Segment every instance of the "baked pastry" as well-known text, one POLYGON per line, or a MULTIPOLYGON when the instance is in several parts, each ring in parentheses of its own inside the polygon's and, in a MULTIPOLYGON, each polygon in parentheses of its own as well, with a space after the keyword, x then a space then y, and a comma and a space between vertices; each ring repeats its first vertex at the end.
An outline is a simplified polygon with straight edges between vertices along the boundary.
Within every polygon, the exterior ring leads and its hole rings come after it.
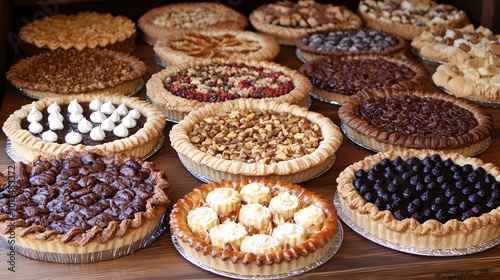
POLYGON ((440 87, 449 93, 461 98, 477 101, 482 105, 487 106, 497 107, 500 100, 500 42, 490 43, 488 49, 484 57, 471 57, 461 60, 455 59, 449 63, 438 66, 432 76, 432 80, 436 86, 440 87))
POLYGON ((314 32, 303 35, 297 39, 296 43, 297 51, 297 55, 302 61, 307 62, 322 56, 338 56, 361 55, 383 55, 402 56, 406 51, 408 45, 404 39, 397 35, 373 29, 365 28, 352 29, 337 29, 314 32))
POLYGON ((368 27, 396 34, 407 40, 411 40, 424 31, 434 29, 464 27, 468 22, 468 17, 464 12, 451 5, 438 3, 430 0, 360 0, 358 8, 358 12, 362 19, 368 27))
POLYGON ((135 23, 128 18, 120 15, 116 16, 109 14, 104 14, 93 12, 80 12, 76 14, 56 14, 37 19, 20 28, 19 35, 21 41, 20 48, 23 53, 29 56, 59 49, 68 49, 72 48, 80 50, 87 48, 95 49, 98 48, 106 48, 122 52, 129 52, 133 50, 137 34, 135 23))
POLYGON ((87 49, 79 50, 71 48, 67 50, 59 49, 30 57, 21 60, 11 67, 6 74, 8 80, 26 95, 36 99, 65 96, 76 96, 83 93, 87 94, 94 93, 112 93, 129 94, 134 93, 143 81, 142 77, 146 74, 146 64, 132 55, 105 49, 87 49))
POLYGON ((349 97, 361 91, 384 88, 405 89, 420 89, 428 82, 430 78, 426 67, 414 61, 400 57, 369 55, 361 55, 357 56, 335 57, 322 57, 303 64, 298 71, 307 76, 313 85, 312 94, 318 99, 334 104, 339 105, 346 101, 349 97))
POLYGON ((214 28, 229 29, 244 30, 248 24, 246 17, 235 10, 222 4, 209 2, 198 2, 196 3, 182 3, 170 4, 154 8, 148 11, 138 19, 138 26, 142 32, 142 36, 145 42, 151 45, 155 44, 157 39, 171 32, 175 33, 182 29, 210 29, 214 28))
POLYGON ((168 196, 172 188, 165 173, 154 169, 154 164, 120 153, 103 153, 99 151, 69 151, 61 154, 39 157, 28 163, 16 162, 14 167, 0 176, 0 237, 7 241, 15 235, 16 251, 44 261, 70 263, 94 262, 115 258, 129 254, 145 246, 154 234, 158 232, 170 202, 168 196))
POLYGON ((280 51, 280 47, 277 41, 273 37, 248 31, 221 29, 199 29, 195 30, 181 30, 177 32, 166 35, 158 39, 154 47, 155 54, 163 66, 168 66, 209 58, 219 58, 229 60, 263 60, 272 61, 280 51))
POLYGON ((406 151, 390 151, 373 155, 353 164, 342 171, 337 179, 337 190, 343 213, 358 226, 367 232, 383 240, 413 248, 426 248, 435 250, 446 249, 463 249, 489 241, 500 236, 500 190, 498 189, 500 177, 500 169, 490 163, 483 163, 480 159, 467 157, 456 153, 447 153, 424 149, 420 150, 411 149, 406 151))
POLYGON ((139 157, 144 157, 153 151, 157 145, 166 122, 164 114, 154 106, 140 99, 119 95, 96 94, 92 95, 82 95, 75 98, 64 97, 44 99, 25 105, 10 115, 3 126, 3 131, 9 139, 15 153, 27 160, 31 160, 40 155, 49 155, 71 150, 75 151, 93 149, 97 148, 105 152, 122 152, 139 157))
POLYGON ((328 169, 332 162, 332 158, 342 142, 342 135, 339 128, 328 118, 299 106, 286 103, 279 103, 273 100, 240 99, 221 103, 214 103, 193 111, 170 130, 170 144, 177 152, 181 161, 192 173, 200 175, 207 181, 231 180, 249 178, 262 178, 283 180, 296 183, 312 179, 328 169))
MULTIPOLYGON (((184 251, 198 262, 217 270, 241 276, 268 276, 282 274, 301 269, 317 261, 325 255, 333 243, 335 234, 339 234, 338 216, 332 204, 320 196, 297 185, 281 181, 257 179, 253 180, 245 180, 214 182, 202 185, 178 200, 172 209, 170 216, 170 228, 173 236, 184 251), (210 209, 205 199, 210 193, 219 189, 228 189, 235 190, 238 198, 240 190, 249 184, 257 184, 271 193, 273 198, 285 193, 296 198, 299 202, 299 209, 294 212, 291 218, 285 218, 276 211, 270 210, 267 206, 270 200, 268 199, 259 203, 248 203, 239 200, 240 206, 235 210, 220 214, 215 225, 207 229, 192 231, 192 224, 185 218, 202 207, 210 209), (271 220, 254 218, 263 224, 263 228, 259 229, 252 225, 240 220, 242 210, 249 205, 258 208, 272 216, 271 220), (307 220, 308 223, 300 224, 301 220, 307 220)), ((205 221, 204 217, 199 217, 199 221, 205 221)))
POLYGON ((294 46, 297 38, 307 33, 335 28, 359 28, 362 24, 360 17, 348 9, 344 6, 335 6, 331 4, 321 4, 311 0, 300 0, 296 2, 286 0, 262 5, 250 13, 249 20, 252 26, 259 32, 271 35, 277 39, 280 44, 294 46))
POLYGON ((500 43, 500 35, 495 35, 492 31, 487 28, 480 26, 476 28, 472 25, 468 25, 462 28, 441 29, 425 31, 413 39, 411 43, 412 51, 424 60, 441 64, 450 62, 454 59, 457 61, 462 61, 468 58, 477 57, 486 57, 491 43, 500 43))
POLYGON ((470 102, 436 91, 382 89, 361 92, 347 100, 340 108, 338 114, 345 127, 344 131, 352 139, 363 146, 376 151, 405 150, 409 148, 443 150, 447 152, 456 152, 468 156, 477 154, 488 147, 493 127, 493 117, 482 108, 470 102))
POLYGON ((236 99, 270 99, 306 106, 312 86, 308 79, 296 71, 276 63, 264 61, 246 60, 237 60, 229 61, 222 59, 206 59, 169 67, 153 75, 146 83, 147 95, 152 103, 164 111, 168 119, 174 121, 180 121, 191 111, 204 107, 206 104, 236 99))

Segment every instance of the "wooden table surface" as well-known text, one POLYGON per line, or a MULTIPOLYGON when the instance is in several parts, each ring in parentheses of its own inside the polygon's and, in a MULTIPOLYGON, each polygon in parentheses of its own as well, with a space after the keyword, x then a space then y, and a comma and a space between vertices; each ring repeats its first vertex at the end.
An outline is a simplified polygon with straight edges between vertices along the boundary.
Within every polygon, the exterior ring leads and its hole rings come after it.
MULTIPOLYGON (((500 246, 479 253, 463 256, 435 257, 414 255, 389 249, 366 239, 343 224, 344 236, 340 250, 328 261, 318 268, 296 277, 302 279, 322 278, 349 279, 453 279, 467 277, 486 279, 500 279, 500 246)), ((79 279, 83 278, 104 279, 217 279, 222 277, 197 267, 182 257, 174 247, 170 237, 170 233, 167 231, 152 244, 130 255, 109 261, 85 264, 61 264, 44 262, 30 259, 18 254, 14 256, 15 273, 9 270, 11 257, 7 255, 10 251, 5 242, 0 242, 0 276, 8 276, 12 279, 79 279)), ((148 160, 155 162, 158 169, 165 170, 174 188, 170 195, 171 201, 175 201, 203 183, 190 174, 182 165, 167 137, 163 147, 148 160)), ((322 176, 301 185, 322 195, 332 201, 336 187, 336 179, 339 173, 349 165, 373 153, 358 146, 345 137, 336 155, 336 161, 332 168, 322 176)), ((500 109, 488 109, 494 118, 496 127, 492 137, 491 146, 483 153, 477 156, 486 162, 491 162, 500 167, 500 109)), ((11 113, 32 100, 21 95, 12 85, 8 84, 4 97, 3 106, 0 113, 0 124, 4 122, 11 113)), ((148 74, 145 79, 161 69, 153 62, 153 49, 140 41, 133 53, 148 64, 148 74)), ((313 99, 310 109, 331 118, 339 126, 338 106, 325 103, 313 99)), ((295 56, 295 49, 291 47, 283 47, 275 61, 296 69, 302 64, 295 56)), ((0 131, 0 169, 5 170, 14 163, 4 151, 6 136, 0 131)), ((167 136, 173 124, 167 123, 164 132, 167 136)), ((144 88, 138 95, 145 98, 144 88)), ((431 81, 426 89, 434 89, 431 81)))

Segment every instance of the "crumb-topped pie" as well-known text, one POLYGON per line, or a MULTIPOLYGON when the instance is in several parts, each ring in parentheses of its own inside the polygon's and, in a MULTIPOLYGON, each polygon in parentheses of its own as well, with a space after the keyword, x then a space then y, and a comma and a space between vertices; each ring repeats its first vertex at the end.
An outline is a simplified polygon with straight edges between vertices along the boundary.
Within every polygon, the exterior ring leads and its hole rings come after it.
POLYGON ((270 99, 306 106, 312 86, 308 79, 296 71, 289 68, 273 62, 249 60, 237 60, 229 61, 222 59, 206 59, 169 67, 153 75, 146 84, 147 95, 153 103, 164 111, 170 121, 178 121, 182 119, 190 112, 211 103, 237 99, 270 99))
POLYGON ((200 59, 213 58, 219 58, 229 60, 261 60, 272 61, 280 51, 280 47, 276 39, 270 36, 249 31, 222 29, 198 29, 194 30, 180 30, 177 32, 166 35, 158 39, 154 46, 154 51, 163 66, 169 66, 189 62, 200 59))
POLYGON ((68 49, 72 48, 80 50, 87 48, 106 48, 122 52, 130 52, 134 48, 137 35, 136 27, 134 22, 126 17, 120 15, 114 16, 110 14, 102 14, 94 12, 80 12, 72 15, 58 14, 44 17, 31 22, 20 28, 19 35, 21 42, 21 51, 28 55, 33 55, 58 49, 68 49))
POLYGON ((443 150, 449 152, 457 152, 468 156, 477 154, 488 147, 493 127, 493 117, 481 107, 472 103, 438 91, 404 90, 385 89, 361 92, 347 100, 339 109, 338 114, 349 137, 362 146, 376 151, 405 150, 409 148, 443 150))
POLYGON ((413 248, 444 249, 462 249, 475 246, 499 237, 500 231, 500 169, 492 164, 483 162, 479 159, 464 156, 457 153, 447 153, 430 150, 411 150, 404 151, 391 151, 373 155, 353 164, 342 171, 337 179, 337 189, 343 213, 358 226, 367 232, 381 239, 413 248))
POLYGON ((198 2, 196 3, 180 3, 170 4, 154 8, 148 11, 138 19, 138 26, 142 32, 142 36, 146 43, 153 45, 156 43, 157 39, 171 32, 175 33, 182 29, 210 29, 214 28, 244 30, 248 24, 248 22, 245 16, 237 11, 229 7, 222 4, 209 2, 198 2))
POLYGON ((308 77, 313 85, 312 93, 315 98, 334 104, 339 105, 346 101, 349 97, 361 91, 384 88, 405 89, 420 89, 428 82, 430 78, 426 67, 415 61, 401 57, 385 56, 381 56, 373 55, 361 55, 341 57, 337 56, 321 57, 303 64, 298 71, 308 77))
POLYGON ((170 226, 172 234, 177 240, 181 248, 198 261, 214 269, 243 276, 277 275, 301 269, 315 262, 326 254, 339 230, 338 216, 333 205, 322 197, 297 185, 282 181, 256 179, 231 181, 213 182, 195 189, 177 201, 170 214, 170 226))
POLYGON ((21 60, 11 67, 6 73, 7 79, 27 96, 38 99, 43 98, 95 93, 112 93, 129 94, 134 93, 143 81, 142 77, 146 74, 146 64, 134 56, 125 53, 104 49, 85 49, 81 50, 73 49, 58 49, 56 50, 29 57, 21 60))
POLYGON ((344 6, 337 6, 330 4, 324 4, 318 3, 312 0, 300 0, 296 2, 286 0, 262 5, 250 13, 249 20, 252 26, 259 32, 271 35, 277 39, 280 44, 294 46, 298 37, 307 33, 335 28, 359 28, 362 24, 361 18, 344 6))
POLYGON ((97 151, 73 151, 45 157, 39 157, 28 163, 16 162, 13 171, 0 175, 0 236, 7 241, 10 236, 15 235, 15 245, 17 251, 40 260, 53 262, 74 263, 92 262, 106 260, 129 254, 147 245, 154 233, 158 231, 170 202, 168 196, 172 188, 165 173, 155 169, 154 164, 120 153, 104 153, 97 151), (9 179, 13 176, 15 180, 9 179))
POLYGON ((407 40, 411 40, 422 32, 426 30, 442 28, 449 28, 462 27, 468 23, 468 17, 464 12, 451 5, 438 3, 431 0, 363 0, 359 2, 358 12, 366 25, 368 27, 396 34, 407 40))
POLYGON ((25 159, 30 160, 39 155, 48 155, 55 154, 70 150, 85 150, 97 148, 106 152, 123 152, 134 156, 145 157, 156 147, 166 122, 164 114, 154 106, 137 98, 120 95, 94 94, 79 96, 75 98, 62 97, 58 98, 48 98, 25 105, 10 115, 3 126, 3 131, 10 140, 14 152, 25 159))
POLYGON ((237 100, 211 104, 192 112, 172 128, 170 132, 170 139, 172 147, 176 150, 182 163, 193 173, 202 176, 208 181, 232 180, 236 179, 255 178, 277 179, 297 183, 309 180, 321 174, 331 166, 333 158, 342 141, 342 135, 339 128, 328 118, 318 113, 310 111, 305 108, 287 103, 281 103, 271 100, 239 99, 237 100))
POLYGON ((359 55, 385 55, 402 56, 405 52, 408 45, 404 39, 397 35, 373 29, 365 28, 350 28, 348 29, 335 29, 308 33, 299 37, 296 41, 296 45, 299 58, 306 62, 322 56, 336 56, 359 55))

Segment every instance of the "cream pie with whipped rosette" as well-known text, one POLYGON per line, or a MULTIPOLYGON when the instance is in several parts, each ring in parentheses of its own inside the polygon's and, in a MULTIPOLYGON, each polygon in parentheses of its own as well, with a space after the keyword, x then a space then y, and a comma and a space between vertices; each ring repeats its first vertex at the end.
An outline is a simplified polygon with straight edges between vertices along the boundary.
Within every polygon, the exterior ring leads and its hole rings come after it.
POLYGON ((189 193, 177 201, 170 214, 170 227, 173 237, 179 245, 178 249, 183 250, 191 257, 202 264, 216 270, 241 276, 270 276, 297 271, 316 262, 327 254, 340 230, 336 211, 332 204, 320 196, 297 185, 281 181, 256 179, 252 180, 222 181, 205 184, 189 193))
POLYGON ((16 251, 35 259, 52 262, 71 263, 83 263, 107 260, 130 254, 148 244, 153 236, 160 230, 166 210, 170 203, 168 196, 172 188, 165 173, 155 169, 154 164, 122 153, 117 153, 90 151, 68 151, 61 154, 41 156, 28 163, 16 162, 14 168, 15 174, 8 173, 0 174, 0 237, 6 241, 11 239, 14 233, 16 251), (9 176, 15 176, 16 180, 12 180, 9 176), (15 209, 8 205, 16 205, 15 209))
POLYGON ((107 152, 123 152, 134 156, 145 157, 156 147, 165 124, 165 116, 153 105, 135 98, 118 95, 95 94, 93 95, 82 95, 75 98, 49 98, 37 101, 22 107, 9 116, 3 126, 3 130, 11 142, 14 152, 25 159, 30 160, 39 155, 50 155, 72 150, 76 151, 80 150, 97 149, 107 152))
POLYGON ((120 15, 114 16, 110 14, 104 14, 93 12, 80 12, 72 15, 58 14, 37 19, 20 28, 19 35, 21 41, 20 50, 29 56, 59 49, 69 49, 71 48, 79 50, 86 48, 94 49, 105 48, 127 53, 133 50, 137 34, 135 23, 128 18, 120 15))
POLYGON ((142 32, 142 37, 147 44, 154 45, 159 38, 170 33, 176 33, 183 29, 227 29, 244 30, 248 23, 245 16, 233 9, 222 4, 209 2, 199 2, 195 3, 180 3, 170 4, 154 8, 148 11, 138 19, 138 26, 142 32))
POLYGON ((308 79, 296 71, 289 68, 273 62, 250 60, 238 60, 230 61, 222 59, 206 59, 169 67, 153 75, 146 84, 147 94, 152 103, 164 111, 168 119, 174 121, 180 121, 191 111, 202 108, 207 104, 224 102, 229 100, 242 99, 262 99, 273 100, 306 106, 312 86, 308 79))

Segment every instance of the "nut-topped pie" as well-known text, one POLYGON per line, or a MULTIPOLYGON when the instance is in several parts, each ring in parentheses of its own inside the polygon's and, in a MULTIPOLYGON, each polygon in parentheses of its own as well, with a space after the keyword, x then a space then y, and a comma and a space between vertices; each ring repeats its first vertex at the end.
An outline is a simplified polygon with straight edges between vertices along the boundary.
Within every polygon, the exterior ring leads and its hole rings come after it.
POLYGON ((479 106, 472 103, 438 91, 427 92, 419 90, 403 90, 386 89, 361 92, 347 100, 339 109, 339 116, 345 127, 345 131, 351 139, 365 147, 376 151, 405 150, 409 148, 443 150, 449 152, 457 152, 468 156, 477 154, 488 147, 493 127, 493 121, 492 116, 479 106))
POLYGON ((279 103, 272 100, 239 99, 237 100, 211 104, 192 112, 172 128, 170 135, 171 146, 178 152, 181 161, 192 173, 200 175, 210 181, 228 180, 250 178, 263 178, 284 180, 296 183, 312 179, 331 167, 332 160, 342 141, 342 135, 339 128, 328 118, 318 113, 309 111, 305 108, 287 103, 279 103))
POLYGON ((174 205, 170 215, 170 229, 182 249, 197 261, 214 269, 242 276, 263 276, 277 275, 301 269, 317 261, 326 254, 339 231, 336 211, 332 204, 320 196, 297 185, 281 181, 256 179, 252 180, 222 181, 203 185, 184 196, 174 205))
POLYGON ((80 13, 70 15, 58 14, 41 18, 27 24, 20 29, 19 34, 21 41, 21 51, 28 55, 33 55, 58 49, 68 49, 72 48, 80 50, 87 48, 106 48, 122 52, 130 52, 134 48, 137 35, 135 23, 131 20, 121 15, 115 16, 108 14, 102 14, 94 12, 78 12, 80 13))
POLYGON ((343 213, 358 226, 367 232, 383 240, 413 248, 438 249, 462 249, 475 246, 499 237, 500 233, 500 169, 492 164, 483 162, 479 159, 466 157, 457 153, 447 153, 424 149, 420 150, 411 149, 406 151, 391 151, 373 155, 353 164, 342 171, 337 179, 337 189, 343 213))
POLYGON ((219 58, 229 60, 263 60, 272 61, 280 51, 280 47, 278 43, 274 38, 270 36, 249 31, 232 30, 224 29, 198 29, 196 30, 180 30, 177 32, 166 35, 158 39, 154 47, 155 54, 157 55, 163 65, 168 66, 189 62, 200 59, 213 58, 219 58))
POLYGON ((82 95, 75 98, 64 97, 44 99, 25 105, 10 115, 3 126, 3 131, 10 140, 13 150, 24 159, 30 160, 39 155, 49 155, 71 150, 81 150, 98 149, 108 152, 123 152, 134 156, 145 157, 156 147, 166 122, 164 114, 151 104, 136 98, 119 95, 95 94, 91 95, 82 95))
POLYGON ((307 33, 335 28, 359 28, 362 24, 360 17, 344 6, 335 6, 331 4, 324 4, 318 3, 312 0, 300 0, 296 2, 286 0, 262 5, 253 11, 249 16, 249 20, 252 26, 259 32, 271 35, 277 39, 280 44, 294 46, 298 37, 307 33))
POLYGON ((73 263, 92 262, 106 260, 129 254, 145 246, 161 224, 170 202, 168 196, 172 188, 165 173, 155 169, 154 164, 120 153, 103 153, 99 151, 70 151, 62 154, 40 157, 28 163, 16 162, 14 169, 7 174, 0 174, 0 236, 7 241, 14 235, 16 250, 36 259, 53 262, 73 263))
POLYGON ((11 67, 6 74, 9 81, 17 88, 30 97, 38 99, 51 97, 74 96, 81 94, 100 93, 119 93, 124 95, 133 93, 141 86, 142 78, 146 73, 146 64, 132 55, 105 49, 85 49, 81 50, 73 49, 57 49, 57 50, 40 54, 21 60, 11 67))
POLYGON ((207 104, 237 99, 270 99, 305 106, 308 100, 308 95, 312 87, 308 79, 296 71, 289 68, 273 62, 249 60, 234 60, 230 61, 222 59, 206 59, 169 67, 153 75, 146 85, 147 93, 152 103, 164 111, 168 119, 174 121, 182 120, 189 112, 203 107, 207 104))
POLYGON ((222 4, 209 2, 200 2, 198 3, 181 3, 171 4, 151 9, 139 18, 138 25, 142 32, 142 36, 147 44, 154 45, 159 38, 171 32, 175 33, 182 29, 210 29, 214 28, 244 30, 248 23, 245 16, 233 9, 222 4))

